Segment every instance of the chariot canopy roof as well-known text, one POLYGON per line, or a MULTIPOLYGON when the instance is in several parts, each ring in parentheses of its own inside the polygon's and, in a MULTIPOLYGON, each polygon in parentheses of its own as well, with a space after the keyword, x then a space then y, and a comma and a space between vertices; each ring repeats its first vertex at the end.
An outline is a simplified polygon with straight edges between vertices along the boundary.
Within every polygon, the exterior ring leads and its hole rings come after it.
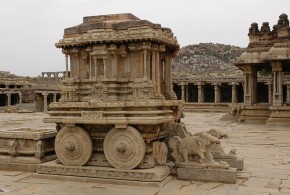
POLYGON ((128 13, 121 14, 102 15, 96 16, 87 16, 83 18, 83 23, 76 26, 71 27, 64 30, 64 34, 63 39, 59 40, 59 42, 55 44, 57 48, 84 47, 89 46, 95 44, 109 43, 119 44, 126 42, 149 41, 163 44, 168 47, 178 50, 179 46, 176 38, 172 33, 171 29, 162 27, 158 24, 153 23, 147 20, 142 20, 132 14, 128 13))

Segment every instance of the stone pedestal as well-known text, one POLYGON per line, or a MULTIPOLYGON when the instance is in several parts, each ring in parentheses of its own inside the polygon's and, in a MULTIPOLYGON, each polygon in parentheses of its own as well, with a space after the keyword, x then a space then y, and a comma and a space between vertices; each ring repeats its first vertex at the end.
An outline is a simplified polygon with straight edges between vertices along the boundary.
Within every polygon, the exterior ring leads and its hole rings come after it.
POLYGON ((56 130, 46 130, 42 129, 34 130, 27 128, 23 128, 21 129, 16 129, 12 130, 2 131, 0 137, 0 169, 5 169, 21 171, 35 171, 35 165, 40 163, 45 162, 56 159, 54 148, 54 139, 56 134, 56 130))
POLYGON ((269 105, 256 105, 252 106, 248 105, 245 105, 241 107, 241 111, 240 116, 238 120, 239 122, 252 123, 265 124, 266 120, 267 120, 270 114, 269 107, 269 105))
POLYGON ((218 162, 222 162, 221 161, 228 163, 230 167, 235 168, 237 168, 239 170, 243 170, 244 167, 244 163, 243 159, 238 159, 238 158, 236 159, 218 158, 213 159, 218 162))
POLYGON ((289 126, 290 124, 290 106, 270 106, 270 115, 266 122, 267 125, 272 126, 289 126))
POLYGON ((194 180, 207 181, 216 182, 235 183, 236 181, 237 174, 237 170, 236 168, 222 169, 212 169, 208 168, 206 169, 186 168, 178 168, 177 170, 178 178, 184 180, 194 180))
POLYGON ((139 181, 146 182, 159 182, 165 180, 171 173, 171 169, 167 166, 157 166, 153 168, 149 169, 142 169, 124 170, 107 167, 83 166, 65 166, 61 164, 56 164, 56 160, 37 165, 37 173, 44 174, 58 175, 75 176, 82 176, 94 178, 112 179, 119 180, 139 181))

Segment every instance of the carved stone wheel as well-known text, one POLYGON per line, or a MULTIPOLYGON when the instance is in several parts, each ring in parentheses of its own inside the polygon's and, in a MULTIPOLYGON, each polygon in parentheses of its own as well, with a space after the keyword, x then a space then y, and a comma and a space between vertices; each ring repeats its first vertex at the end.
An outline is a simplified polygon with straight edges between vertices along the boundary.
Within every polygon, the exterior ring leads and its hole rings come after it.
POLYGON ((139 131, 132 127, 129 126, 125 129, 118 129, 114 128, 109 131, 105 137, 104 142, 104 153, 109 163, 114 167, 118 169, 133 169, 139 165, 143 161, 145 154, 145 143, 139 131))
POLYGON ((87 163, 91 157, 92 155, 93 148, 92 143, 90 136, 87 131, 82 128, 77 126, 71 127, 66 126, 61 129, 57 134, 55 140, 55 151, 57 156, 61 163, 62 163, 67 166, 81 166, 87 163))

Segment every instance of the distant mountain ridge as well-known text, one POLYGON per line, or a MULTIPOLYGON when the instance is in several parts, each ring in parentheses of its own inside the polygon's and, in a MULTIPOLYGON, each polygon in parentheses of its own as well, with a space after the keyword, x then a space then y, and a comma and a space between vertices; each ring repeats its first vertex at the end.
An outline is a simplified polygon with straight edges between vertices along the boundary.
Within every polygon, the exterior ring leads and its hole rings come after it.
POLYGON ((174 59, 172 67, 173 72, 173 76, 199 76, 204 75, 221 76, 225 75, 226 76, 230 74, 232 76, 241 74, 241 71, 236 68, 233 64, 234 60, 242 54, 246 49, 235 46, 216 43, 200 43, 186 46, 181 48, 178 55, 174 59))

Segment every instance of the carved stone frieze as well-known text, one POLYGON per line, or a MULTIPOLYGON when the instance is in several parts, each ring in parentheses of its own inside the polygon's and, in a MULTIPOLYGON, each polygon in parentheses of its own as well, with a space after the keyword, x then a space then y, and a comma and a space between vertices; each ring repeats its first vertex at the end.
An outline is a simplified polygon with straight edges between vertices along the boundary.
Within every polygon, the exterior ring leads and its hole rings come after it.
POLYGON ((47 174, 66 175, 78 176, 93 177, 101 178, 118 179, 128 180, 135 181, 161 181, 165 179, 171 172, 169 167, 165 166, 157 166, 153 168, 149 169, 124 170, 106 167, 102 167, 84 166, 80 167, 74 166, 65 166, 55 163, 55 160, 50 162, 41 164, 37 166, 37 173, 47 174))

